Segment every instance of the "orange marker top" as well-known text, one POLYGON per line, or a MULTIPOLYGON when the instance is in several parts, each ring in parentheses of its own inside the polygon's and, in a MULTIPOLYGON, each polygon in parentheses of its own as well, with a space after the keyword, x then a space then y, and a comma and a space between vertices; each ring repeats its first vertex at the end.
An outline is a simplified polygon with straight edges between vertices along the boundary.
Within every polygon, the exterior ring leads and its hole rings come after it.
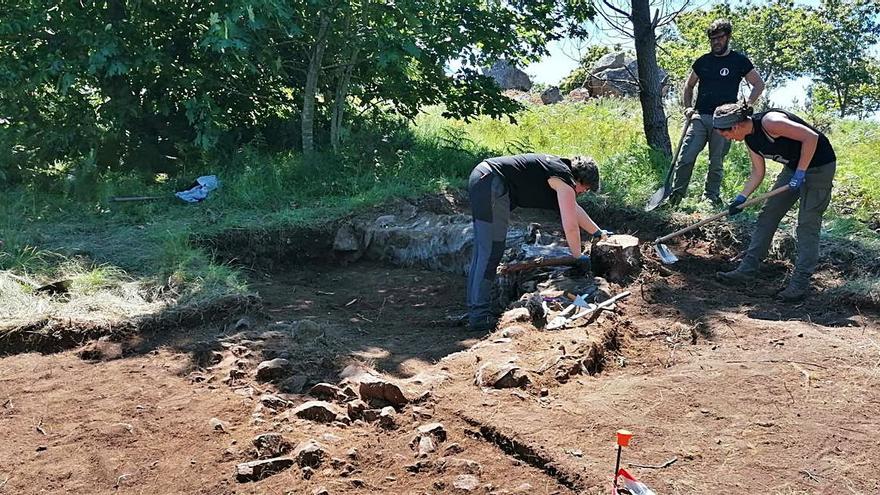
POLYGON ((630 431, 623 429, 617 431, 617 444, 623 447, 627 447, 633 435, 630 431))

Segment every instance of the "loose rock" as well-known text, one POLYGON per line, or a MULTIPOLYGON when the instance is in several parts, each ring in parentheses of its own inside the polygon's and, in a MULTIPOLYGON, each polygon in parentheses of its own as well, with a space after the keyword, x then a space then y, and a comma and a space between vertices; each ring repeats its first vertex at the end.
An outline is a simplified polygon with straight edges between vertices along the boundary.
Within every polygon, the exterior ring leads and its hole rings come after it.
POLYGON ((327 383, 319 383, 310 388, 308 394, 314 397, 325 400, 336 400, 340 394, 340 389, 334 385, 327 383))
POLYGON ((454 480, 453 485, 454 488, 462 492, 471 492, 477 489, 479 485, 479 480, 476 476, 470 475, 460 475, 454 480))
POLYGON ((274 410, 282 409, 287 407, 291 404, 287 401, 276 395, 270 394, 266 394, 260 397, 260 402, 263 406, 268 408, 274 410))
POLYGON ((309 401, 297 407, 294 411, 294 416, 301 418, 319 422, 328 423, 335 421, 340 412, 335 405, 322 401, 309 401))
POLYGON ((284 439, 280 433, 264 433, 254 438, 252 442, 260 458, 269 458, 278 457, 287 452, 291 449, 291 444, 284 439))
POLYGON ((480 367, 475 374, 475 383, 482 388, 495 388, 499 389, 508 388, 523 388, 530 383, 529 377, 522 371, 520 367, 510 362, 501 364, 489 362, 480 367))
POLYGON ((224 433, 228 431, 228 425, 224 422, 217 418, 212 418, 209 420, 209 424, 213 430, 219 432, 224 432, 224 433))
POLYGON ((294 459, 287 457, 280 457, 269 459, 261 460, 238 464, 236 467, 236 479, 240 482, 248 482, 257 481, 274 474, 289 468, 294 465, 294 459))
POLYGON ((431 436, 439 442, 443 442, 446 440, 447 436, 446 430, 442 424, 437 422, 419 426, 417 430, 421 436, 431 436))
POLYGON ((292 456, 301 467, 307 467, 316 468, 320 466, 327 454, 327 453, 323 446, 314 440, 310 440, 297 447, 292 456))
POLYGON ((262 362, 257 366, 256 373, 256 378, 258 381, 265 382, 275 380, 282 377, 286 373, 286 369, 289 365, 289 361, 285 359, 278 358, 262 362))
POLYGON ((394 408, 389 406, 383 408, 380 412, 378 420, 381 427, 388 429, 393 429, 396 425, 395 419, 397 414, 394 408))

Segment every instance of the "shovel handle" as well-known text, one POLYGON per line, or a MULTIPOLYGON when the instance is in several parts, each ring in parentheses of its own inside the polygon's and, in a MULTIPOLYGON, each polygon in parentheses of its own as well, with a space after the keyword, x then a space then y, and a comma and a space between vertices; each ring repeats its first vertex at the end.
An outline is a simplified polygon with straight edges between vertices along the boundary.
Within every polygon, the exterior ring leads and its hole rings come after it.
POLYGON ((564 256, 566 257, 544 258, 539 258, 531 260, 503 265, 499 268, 499 272, 503 274, 521 271, 539 267, 552 266, 576 265, 578 263, 578 259, 571 256, 564 256))
MULTIPOLYGON (((715 221, 728 215, 728 212, 721 212, 690 226, 686 227, 655 240, 655 244, 662 243, 707 224, 715 221)), ((743 209, 754 204, 762 202, 789 189, 787 184, 778 188, 748 200, 738 207, 743 209)))
POLYGON ((693 114, 686 116, 685 122, 683 125, 680 137, 664 181, 664 191, 667 189, 676 166, 676 163, 682 147, 685 136, 691 124, 693 114))

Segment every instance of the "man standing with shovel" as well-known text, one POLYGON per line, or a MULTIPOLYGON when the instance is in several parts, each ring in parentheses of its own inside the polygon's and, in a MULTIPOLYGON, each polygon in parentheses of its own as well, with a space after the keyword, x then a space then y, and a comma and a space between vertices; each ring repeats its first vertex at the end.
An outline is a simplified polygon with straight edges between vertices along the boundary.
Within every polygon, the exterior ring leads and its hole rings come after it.
POLYGON ((741 81, 745 79, 753 87, 747 101, 752 106, 759 98, 764 88, 764 82, 747 57, 729 48, 732 29, 731 23, 724 18, 713 22, 706 31, 711 45, 711 52, 699 57, 694 63, 683 92, 683 102, 686 117, 691 124, 685 136, 680 158, 675 166, 675 179, 668 202, 674 208, 685 197, 697 157, 708 142, 709 150, 709 169, 706 180, 705 196, 716 208, 723 205, 720 195, 723 173, 723 161, 730 148, 730 141, 712 129, 712 115, 716 107, 723 104, 736 102, 741 81), (693 106, 693 90, 699 84, 695 109, 693 106))

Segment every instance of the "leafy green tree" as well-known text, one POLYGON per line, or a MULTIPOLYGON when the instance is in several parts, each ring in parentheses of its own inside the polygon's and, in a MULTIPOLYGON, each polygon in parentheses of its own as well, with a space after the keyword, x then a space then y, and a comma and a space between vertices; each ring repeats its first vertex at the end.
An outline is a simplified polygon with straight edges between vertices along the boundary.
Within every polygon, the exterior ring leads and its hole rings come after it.
POLYGON ((118 0, 100 2, 61 0, 52 4, 0 0, 0 104, 1 131, 30 163, 93 155, 98 168, 121 167, 166 170, 181 162, 173 160, 207 152, 228 152, 260 136, 273 126, 290 128, 289 122, 299 120, 299 142, 306 151, 315 149, 328 127, 332 145, 338 145, 346 108, 356 108, 362 114, 394 112, 411 118, 426 104, 444 103, 450 116, 465 118, 483 114, 499 117, 519 109, 518 103, 503 97, 495 84, 476 69, 501 57, 526 62, 545 54, 547 42, 568 35, 583 35, 582 23, 594 13, 588 0, 486 2, 479 0, 223 0, 195 2, 118 0), (445 67, 456 58, 465 62, 451 77, 445 67))
POLYGON ((756 6, 749 3, 735 5, 721 4, 706 10, 696 10, 684 13, 677 19, 675 28, 663 34, 667 42, 663 43, 660 53, 661 65, 675 75, 676 79, 682 80, 686 78, 695 59, 709 50, 705 29, 714 19, 727 18, 733 23, 732 47, 748 56, 762 77, 768 91, 805 74, 808 68, 807 56, 813 33, 818 29, 818 20, 810 8, 795 5, 793 0, 772 0, 764 5, 756 6))
POLYGON ((848 103, 845 114, 841 112, 838 94, 830 87, 822 83, 814 83, 808 88, 807 103, 808 109, 818 114, 835 113, 841 116, 852 115, 862 119, 867 118, 880 110, 880 62, 875 58, 871 58, 866 61, 865 71, 866 75, 864 79, 848 89, 848 103))
POLYGON ((813 99, 829 100, 840 116, 857 115, 872 111, 871 95, 876 93, 876 61, 869 56, 868 50, 880 40, 880 25, 877 20, 880 10, 880 4, 875 0, 823 0, 816 12, 818 28, 814 33, 808 59, 813 77, 819 85, 814 91, 813 99))

